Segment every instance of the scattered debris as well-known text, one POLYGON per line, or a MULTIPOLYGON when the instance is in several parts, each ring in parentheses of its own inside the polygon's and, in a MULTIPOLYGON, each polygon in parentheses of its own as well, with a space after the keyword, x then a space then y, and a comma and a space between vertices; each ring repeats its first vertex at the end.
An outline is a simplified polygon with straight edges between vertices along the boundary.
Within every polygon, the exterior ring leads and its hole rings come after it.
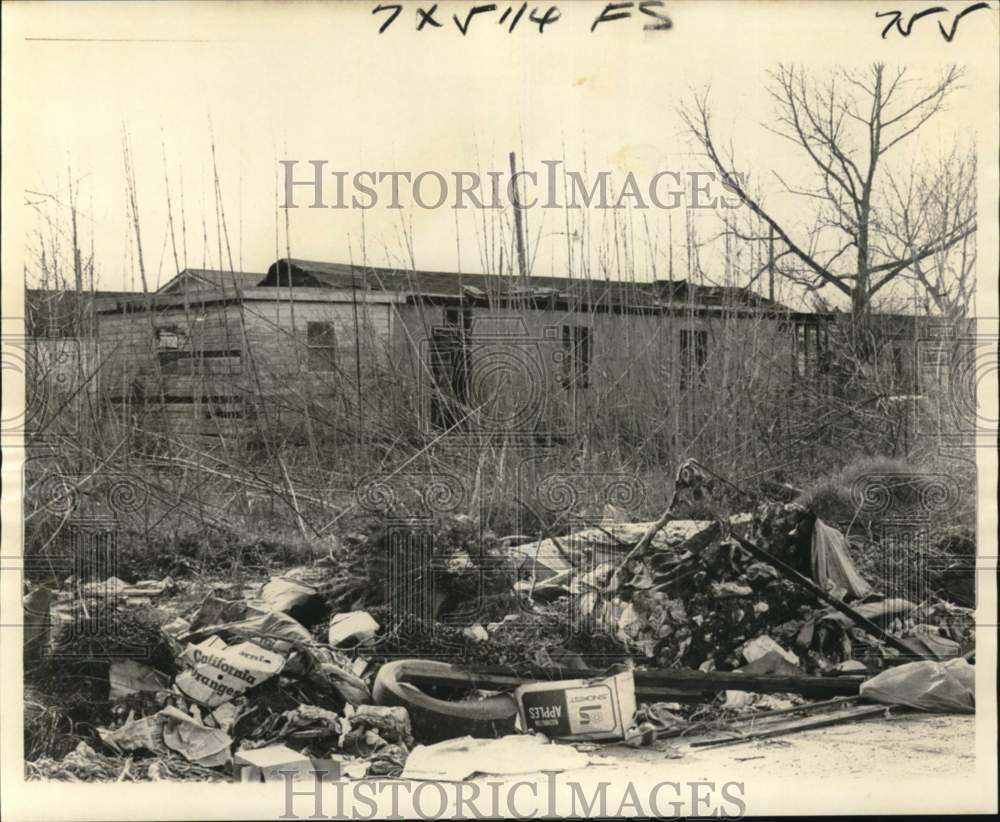
POLYGON ((268 747, 238 752, 233 758, 233 768, 238 782, 284 782, 286 778, 285 774, 291 774, 292 779, 312 778, 313 763, 310 758, 282 745, 276 745, 268 747))
POLYGON ((485 642, 489 640, 489 634, 485 628, 480 623, 463 629, 462 635, 476 642, 485 642))
POLYGON ((135 660, 128 659, 111 662, 109 669, 110 699, 114 700, 135 693, 164 691, 169 688, 169 680, 167 676, 147 665, 135 660))
POLYGON ((197 719, 172 706, 167 706, 159 715, 163 720, 163 740, 166 746, 180 753, 187 760, 206 767, 224 765, 230 762, 232 740, 225 732, 218 729, 206 727, 197 719))
POLYGON ((158 755, 165 754, 167 750, 163 736, 163 721, 157 714, 139 719, 130 720, 120 727, 114 730, 98 728, 97 732, 101 740, 110 747, 121 754, 145 751, 158 755))
POLYGON ((776 739, 789 733, 906 710, 974 711, 974 611, 933 597, 918 604, 899 596, 882 596, 856 571, 845 535, 796 503, 767 503, 727 519, 681 519, 679 511, 701 499, 712 482, 699 464, 684 465, 672 504, 656 522, 630 523, 612 508, 598 526, 514 546, 478 529, 468 517, 439 517, 427 552, 411 551, 390 574, 392 544, 383 527, 337 540, 337 554, 275 576, 223 583, 156 580, 67 581, 66 591, 37 586, 26 593, 26 750, 29 777, 75 780, 219 780, 272 781, 281 770, 306 776, 327 766, 350 778, 395 777, 460 781, 474 775, 570 770, 591 764, 586 754, 607 746, 656 747, 667 757, 684 755, 661 740, 709 734, 697 747, 776 739), (387 609, 401 572, 434 574, 434 590, 422 591, 406 617, 387 609))
POLYGON ((753 663, 772 653, 777 655, 793 666, 798 666, 799 658, 793 653, 784 649, 776 642, 768 636, 764 635, 750 640, 740 649, 744 658, 749 663, 753 663))
POLYGON ((391 707, 372 705, 362 705, 349 715, 351 727, 351 733, 376 731, 382 739, 390 743, 399 743, 411 748, 414 743, 409 715, 406 709, 402 707, 391 707))
POLYGON ((310 747, 315 743, 328 747, 331 743, 335 744, 344 733, 345 723, 336 712, 310 705, 301 705, 297 707, 271 716, 250 734, 255 743, 266 744, 280 740, 290 740, 310 747))
POLYGON ((528 734, 507 736, 491 740, 476 739, 470 736, 446 740, 430 746, 419 745, 412 751, 401 777, 409 779, 443 781, 462 781, 475 774, 494 775, 507 775, 531 772, 558 772, 587 767, 591 758, 572 747, 550 743, 543 736, 528 734))
POLYGON ((326 615, 327 611, 324 598, 317 589, 291 577, 290 573, 280 577, 273 577, 262 588, 256 599, 268 609, 288 614, 304 626, 309 627, 321 621, 326 615))
POLYGON ((725 693, 725 700, 723 704, 726 709, 741 709, 746 707, 751 703, 752 695, 746 691, 738 690, 727 690, 725 693))
POLYGON ((110 577, 105 580, 86 583, 80 586, 80 592, 85 597, 105 597, 120 596, 128 588, 128 584, 116 577, 110 577))
POLYGON ((335 647, 353 646, 370 644, 377 634, 380 627, 379 623, 366 612, 362 611, 337 614, 331 619, 328 632, 328 638, 329 644, 335 647))
POLYGON ((279 611, 271 610, 264 604, 238 600, 230 601, 209 595, 191 619, 191 632, 185 637, 188 641, 197 642, 214 635, 252 638, 263 648, 279 653, 287 653, 296 643, 307 643, 312 641, 312 636, 305 627, 290 616, 279 611))
POLYGON ((833 714, 807 718, 786 723, 782 723, 763 729, 758 729, 758 723, 755 723, 754 729, 747 733, 716 739, 692 742, 690 746, 699 748, 727 746, 746 742, 769 739, 798 732, 817 729, 879 716, 890 716, 891 709, 884 706, 859 706, 838 711, 833 714))
POLYGON ((56 598, 54 592, 41 584, 25 594, 22 600, 23 615, 23 641, 25 656, 28 661, 35 660, 42 654, 50 639, 51 616, 50 611, 53 602, 56 598))

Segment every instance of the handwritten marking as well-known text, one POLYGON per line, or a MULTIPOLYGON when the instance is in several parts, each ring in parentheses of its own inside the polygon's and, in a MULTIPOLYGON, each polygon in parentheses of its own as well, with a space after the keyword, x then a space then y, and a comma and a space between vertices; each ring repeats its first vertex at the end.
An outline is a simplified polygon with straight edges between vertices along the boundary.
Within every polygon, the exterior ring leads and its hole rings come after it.
POLYGON ((453 15, 453 19, 464 37, 467 34, 473 18, 479 14, 496 11, 497 7, 496 3, 490 3, 472 7, 467 14, 464 25, 460 23, 457 15, 453 15))
MULTIPOLYGON (((463 37, 470 32, 474 19, 483 15, 498 13, 497 25, 507 26, 507 33, 512 33, 523 21, 527 11, 527 20, 535 24, 540 34, 562 18, 562 12, 557 5, 540 4, 531 6, 527 0, 506 4, 502 11, 498 11, 501 5, 495 2, 482 3, 469 8, 462 19, 458 14, 451 15, 451 21, 463 37)), ((663 31, 673 28, 672 20, 661 11, 665 6, 665 0, 614 0, 608 2, 591 24, 590 31, 594 32, 601 24, 631 18, 636 11, 637 17, 652 18, 644 22, 643 29, 647 31, 663 31)), ((415 27, 418 32, 428 28, 439 29, 445 25, 435 17, 440 3, 433 3, 425 6, 415 5, 415 27)), ((383 34, 399 19, 404 7, 402 2, 379 3, 372 8, 372 15, 386 14, 378 29, 378 34, 383 34)))
POLYGON ((953 20, 950 32, 946 32, 943 25, 938 20, 938 26, 941 33, 945 40, 950 43, 953 39, 955 35, 959 21, 966 15, 975 11, 986 8, 990 8, 989 3, 985 2, 980 2, 968 7, 958 14, 953 20))
MULTIPOLYGON (((889 21, 882 31, 881 36, 885 40, 894 27, 900 35, 905 38, 909 37, 916 22, 926 17, 948 12, 948 8, 941 6, 934 6, 910 15, 909 20, 904 22, 903 12, 896 10, 881 12, 876 12, 875 16, 879 18, 888 17, 889 21)), ((953 18, 950 28, 946 29, 939 19, 936 23, 945 41, 950 43, 954 39, 960 20, 967 15, 978 10, 991 8, 988 2, 979 2, 967 7, 953 18)))
POLYGON ((439 6, 435 2, 427 11, 421 7, 417 7, 417 14, 420 18, 417 24, 417 31, 421 31, 426 24, 438 28, 442 27, 442 24, 435 20, 433 16, 439 6))

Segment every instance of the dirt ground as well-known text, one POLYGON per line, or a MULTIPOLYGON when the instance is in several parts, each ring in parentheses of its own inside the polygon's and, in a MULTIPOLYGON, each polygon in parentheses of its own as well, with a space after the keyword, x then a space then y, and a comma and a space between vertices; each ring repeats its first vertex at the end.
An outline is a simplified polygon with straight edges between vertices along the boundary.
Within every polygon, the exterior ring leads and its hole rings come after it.
MULTIPOLYGON (((972 810, 990 800, 981 798, 988 779, 975 765, 975 716, 911 714, 885 719, 881 717, 827 728, 800 732, 780 738, 711 749, 690 748, 691 739, 677 745, 675 740, 659 742, 654 748, 633 749, 617 744, 592 753, 592 765, 550 777, 540 774, 502 777, 508 789, 534 783, 543 797, 554 787, 559 812, 578 817, 581 805, 571 805, 574 792, 591 798, 600 782, 609 783, 607 802, 600 815, 663 815, 646 803, 653 785, 669 782, 680 786, 675 797, 686 803, 670 813, 731 816, 800 813, 920 812, 972 810), (693 810, 691 803, 692 785, 711 783, 709 804, 693 810), (622 803, 629 785, 634 786, 645 813, 622 803), (742 808, 730 801, 734 791, 745 802, 742 808), (728 783, 729 799, 721 790, 728 783)), ((658 802, 670 803, 670 791, 663 791, 658 802)))
POLYGON ((665 755, 671 759, 671 769, 683 773, 683 778, 698 778, 701 771, 717 771, 720 765, 747 777, 774 775, 776 771, 787 777, 802 775, 813 776, 824 771, 842 776, 857 775, 867 779, 883 777, 894 779, 928 776, 960 775, 967 772, 975 761, 975 717, 967 715, 938 715, 912 714, 887 719, 878 718, 792 734, 788 736, 714 748, 690 748, 690 742, 668 745, 668 741, 657 743, 659 749, 630 749, 620 746, 600 751, 601 758, 611 758, 630 769, 661 766, 665 755))

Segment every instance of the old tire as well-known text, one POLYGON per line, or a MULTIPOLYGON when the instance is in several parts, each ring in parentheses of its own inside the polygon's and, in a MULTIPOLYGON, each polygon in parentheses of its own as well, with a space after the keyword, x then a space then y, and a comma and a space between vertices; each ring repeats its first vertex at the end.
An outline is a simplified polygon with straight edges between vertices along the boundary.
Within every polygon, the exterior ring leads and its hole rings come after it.
POLYGON ((376 705, 405 707, 409 712, 414 735, 418 742, 429 743, 468 735, 479 738, 493 738, 513 732, 517 713, 516 703, 509 694, 491 696, 479 701, 449 701, 430 696, 406 680, 408 676, 419 675, 423 681, 440 677, 443 685, 460 683, 464 677, 460 671, 448 663, 425 660, 399 660, 383 665, 376 678, 373 689, 373 697, 376 705))

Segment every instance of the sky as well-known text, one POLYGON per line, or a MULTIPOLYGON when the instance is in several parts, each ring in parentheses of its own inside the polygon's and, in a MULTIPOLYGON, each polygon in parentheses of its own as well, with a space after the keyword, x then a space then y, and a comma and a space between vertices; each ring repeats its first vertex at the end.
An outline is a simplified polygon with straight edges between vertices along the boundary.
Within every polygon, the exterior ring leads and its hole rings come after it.
MULTIPOLYGON (((411 5, 380 35, 387 13, 372 14, 375 2, 327 4, 4 4, 4 197, 17 211, 4 222, 4 278, 25 270, 37 273, 43 244, 50 262, 69 249, 69 179, 74 180, 83 254, 92 254, 99 288, 141 288, 136 241, 126 194, 123 136, 127 137, 132 164, 147 286, 155 289, 182 267, 219 267, 222 236, 222 267, 262 272, 279 256, 469 272, 510 267, 510 210, 403 209, 276 209, 282 160, 325 160, 330 171, 506 171, 508 151, 517 151, 520 166, 541 172, 543 159, 562 159, 569 168, 645 179, 661 170, 689 173, 707 168, 678 117, 677 105, 709 84, 718 135, 736 149, 737 165, 768 193, 768 204, 792 226, 804 226, 804 203, 781 193, 772 169, 798 181, 809 169, 792 146, 766 131, 773 107, 764 85, 777 59, 809 62, 818 73, 837 65, 860 66, 859 38, 892 60, 921 61, 913 73, 925 77, 955 58, 970 63, 968 88, 955 94, 948 110, 921 133, 916 155, 933 153, 978 135, 983 83, 992 82, 996 62, 981 58, 996 36, 985 27, 962 29, 963 51, 947 50, 940 37, 883 42, 870 4, 841 4, 840 17, 855 14, 861 22, 840 32, 827 10, 813 4, 670 4, 671 31, 644 31, 638 18, 607 22, 588 32, 604 3, 560 2, 562 17, 542 33, 527 23, 509 32, 494 19, 473 20, 465 37, 449 18, 468 4, 442 1, 436 16, 443 26, 415 31, 416 8, 411 5), (216 168, 227 239, 222 234, 212 169, 216 168), (782 36, 776 39, 774 22, 781 14, 782 36)), ((562 211, 534 208, 526 213, 532 274, 580 275, 585 255, 593 276, 643 280, 687 276, 687 220, 705 243, 720 225, 713 212, 651 209, 626 213, 588 211, 588 235, 562 211)), ((728 268, 722 243, 707 243, 700 261, 711 280, 744 283, 761 261, 762 245, 732 244, 728 268)), ((790 302, 806 295, 784 289, 790 302)))

